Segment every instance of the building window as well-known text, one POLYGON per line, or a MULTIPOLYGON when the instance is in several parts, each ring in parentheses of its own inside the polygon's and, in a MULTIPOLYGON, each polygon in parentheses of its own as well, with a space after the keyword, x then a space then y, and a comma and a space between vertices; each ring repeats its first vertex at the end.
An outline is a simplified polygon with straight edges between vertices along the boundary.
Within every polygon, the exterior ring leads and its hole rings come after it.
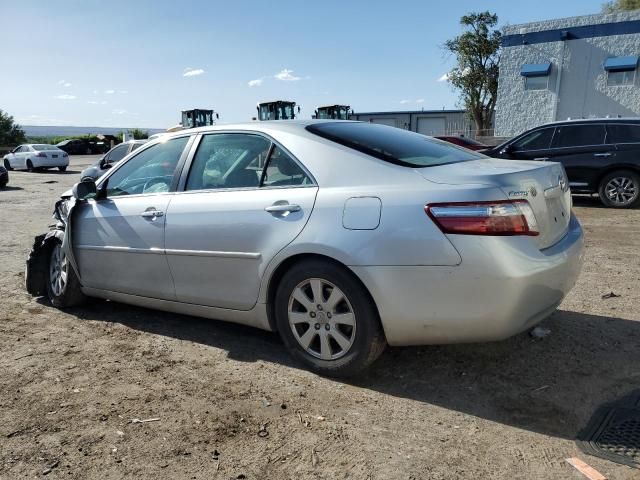
POLYGON ((548 88, 548 84, 549 76, 530 76, 525 78, 525 90, 545 90, 548 88))
POLYGON ((550 71, 551 71, 551 62, 544 62, 546 63, 534 64, 524 64, 521 69, 521 74, 524 78, 524 86, 525 90, 546 90, 548 87, 550 71))
POLYGON ((620 71, 607 71, 607 86, 623 86, 634 85, 635 81, 635 70, 629 71, 624 70, 620 71))
POLYGON ((607 86, 626 86, 635 84, 635 78, 638 61, 638 56, 625 56, 623 57, 611 57, 607 59, 604 64, 604 68, 607 73, 607 86))

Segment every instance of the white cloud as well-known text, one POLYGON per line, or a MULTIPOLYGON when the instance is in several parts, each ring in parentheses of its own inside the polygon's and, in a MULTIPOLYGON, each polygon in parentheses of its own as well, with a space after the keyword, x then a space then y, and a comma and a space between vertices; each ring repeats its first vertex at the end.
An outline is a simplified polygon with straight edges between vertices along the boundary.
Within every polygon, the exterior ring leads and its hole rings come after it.
POLYGON ((54 97, 54 98, 62 100, 73 100, 77 98, 75 95, 63 94, 62 94, 54 97))
POLYGON ((117 115, 122 115, 127 113, 127 110, 121 109, 114 109, 113 111, 112 109, 112 114, 117 115))
POLYGON ((205 70, 199 68, 197 69, 187 68, 183 74, 183 77, 188 77, 197 76, 201 75, 205 73, 205 70))
POLYGON ((446 73, 437 79, 438 82, 445 82, 449 80, 449 73, 446 73))
POLYGON ((87 102, 88 104, 97 105, 105 105, 108 103, 105 101, 99 101, 91 100, 87 102))
POLYGON ((404 99, 400 101, 400 104, 406 104, 410 102, 409 100, 405 99, 404 99))
POLYGON ((263 82, 263 78, 259 78, 259 79, 250 80, 248 83, 248 86, 251 87, 256 87, 261 86, 263 82))
POLYGON ((301 79, 301 77, 296 76, 292 75, 293 71, 293 70, 284 69, 274 75, 274 79, 275 78, 282 81, 297 81, 301 79))
POLYGON ((110 95, 115 93, 115 90, 111 89, 107 90, 104 91, 105 94, 109 94, 110 95))
POLYGON ((419 99, 418 100, 417 98, 416 103, 420 104, 425 102, 425 99, 421 98, 419 99))

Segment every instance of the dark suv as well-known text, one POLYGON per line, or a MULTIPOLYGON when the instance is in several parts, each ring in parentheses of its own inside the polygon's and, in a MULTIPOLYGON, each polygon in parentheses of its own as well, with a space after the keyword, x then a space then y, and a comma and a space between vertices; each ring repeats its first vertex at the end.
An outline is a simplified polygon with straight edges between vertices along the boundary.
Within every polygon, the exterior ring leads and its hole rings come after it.
POLYGON ((640 119, 590 119, 586 120, 573 120, 546 124, 528 131, 502 144, 481 152, 491 157, 522 160, 556 161, 562 163, 567 173, 571 188, 573 193, 598 193, 603 204, 610 207, 627 208, 637 205, 640 199, 640 119))

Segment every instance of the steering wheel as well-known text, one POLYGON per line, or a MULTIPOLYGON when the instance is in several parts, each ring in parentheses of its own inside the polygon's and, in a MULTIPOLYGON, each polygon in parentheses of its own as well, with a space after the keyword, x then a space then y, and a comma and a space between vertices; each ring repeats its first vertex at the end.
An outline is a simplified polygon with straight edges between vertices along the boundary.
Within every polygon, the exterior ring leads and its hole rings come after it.
POLYGON ((165 192, 169 190, 169 183, 165 177, 155 177, 148 180, 145 183, 142 189, 142 193, 146 193, 165 192))

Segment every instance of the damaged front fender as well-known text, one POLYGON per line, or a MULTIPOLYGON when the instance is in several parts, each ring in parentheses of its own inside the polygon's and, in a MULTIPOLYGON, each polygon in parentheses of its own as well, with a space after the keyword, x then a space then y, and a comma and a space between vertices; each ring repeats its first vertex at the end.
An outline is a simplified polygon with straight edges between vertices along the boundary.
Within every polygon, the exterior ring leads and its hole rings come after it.
POLYGON ((26 261, 25 276, 25 286, 28 293, 34 296, 43 296, 47 294, 47 287, 49 260, 53 247, 58 240, 61 243, 67 257, 70 261, 72 267, 79 279, 78 271, 71 246, 71 219, 75 202, 73 198, 63 199, 57 202, 55 208, 53 216, 57 221, 56 225, 52 227, 50 231, 45 234, 36 236, 31 250, 26 261))

